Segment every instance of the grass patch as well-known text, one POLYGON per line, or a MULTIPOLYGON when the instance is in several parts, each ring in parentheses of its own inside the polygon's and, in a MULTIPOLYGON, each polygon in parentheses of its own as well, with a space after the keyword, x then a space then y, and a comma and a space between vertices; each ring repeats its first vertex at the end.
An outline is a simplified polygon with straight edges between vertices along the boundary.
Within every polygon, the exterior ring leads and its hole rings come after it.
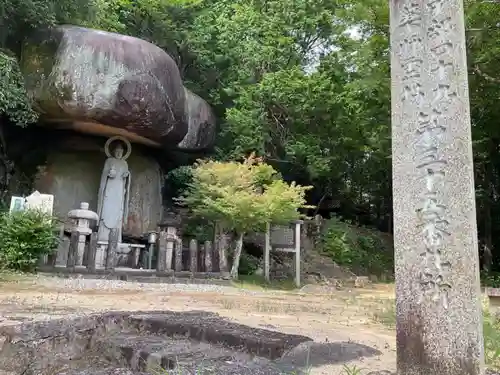
POLYGON ((267 282, 263 276, 251 275, 240 275, 238 280, 234 280, 232 283, 235 287, 243 289, 258 290, 276 290, 291 291, 297 289, 294 280, 279 280, 267 282))
POLYGON ((377 309, 377 311, 372 315, 375 321, 393 329, 396 327, 396 317, 395 302, 392 300, 384 300, 381 307, 377 309))
POLYGON ((361 375, 361 374, 364 369, 359 368, 356 366, 355 365, 353 366, 344 365, 343 368, 341 375, 361 375))
POLYGON ((483 328, 485 351, 485 359, 488 366, 497 370, 500 369, 500 322, 499 318, 493 315, 487 310, 484 310, 484 317, 483 328))
POLYGON ((4 269, 5 270, 0 270, 0 282, 3 283, 16 283, 20 282, 25 281, 29 278, 33 278, 34 274, 25 273, 23 272, 4 269))
MULTIPOLYGON (((500 318, 491 314, 487 306, 483 306, 483 329, 485 352, 485 359, 488 367, 498 370, 500 369, 500 318)), ((373 313, 373 319, 377 322, 382 324, 394 330, 396 326, 396 318, 395 301, 384 301, 383 306, 373 313)))

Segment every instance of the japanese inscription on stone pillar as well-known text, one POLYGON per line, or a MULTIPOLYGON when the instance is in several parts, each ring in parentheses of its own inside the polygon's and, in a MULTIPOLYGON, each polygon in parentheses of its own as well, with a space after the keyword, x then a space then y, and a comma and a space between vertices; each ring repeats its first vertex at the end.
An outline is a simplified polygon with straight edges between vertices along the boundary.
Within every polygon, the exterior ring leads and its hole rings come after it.
POLYGON ((402 374, 423 374, 425 369, 433 368, 441 374, 451 374, 457 362, 447 362, 444 352, 451 354, 454 350, 476 370, 470 373, 480 373, 482 361, 481 319, 476 219, 467 71, 466 63, 463 6, 462 0, 391 0, 391 70, 394 233, 396 268, 396 286, 398 325, 398 368, 402 374), (408 341, 425 340, 426 362, 436 355, 436 364, 418 363, 412 358, 416 355, 408 345, 408 341), (408 339, 406 335, 420 335, 424 337, 408 339), (421 329, 407 324, 422 324, 421 329))
POLYGON ((445 137, 456 113, 457 92, 454 80, 449 78, 455 74, 453 63, 455 45, 452 41, 455 26, 449 12, 444 11, 445 0, 419 1, 397 1, 399 8, 399 18, 396 32, 401 35, 396 45, 401 74, 401 106, 403 111, 408 114, 411 130, 414 134, 414 161, 418 176, 416 184, 420 190, 418 206, 415 208, 421 240, 420 248, 421 268, 418 276, 421 289, 420 299, 429 298, 447 308, 449 295, 452 284, 449 275, 452 271, 447 250, 447 242, 450 235, 447 198, 445 192, 448 188, 447 173, 448 157, 445 137))
POLYGON ((451 264, 447 259, 446 244, 449 235, 447 214, 448 208, 446 200, 442 195, 446 184, 447 158, 443 142, 450 120, 449 106, 457 95, 448 75, 453 74, 453 66, 451 62, 453 45, 450 41, 449 32, 451 25, 451 18, 443 14, 441 6, 444 0, 437 0, 425 2, 415 0, 402 4, 399 26, 406 35, 400 42, 399 58, 403 74, 402 79, 403 86, 402 99, 404 108, 414 113, 415 123, 415 152, 414 156, 419 177, 418 186, 422 188, 419 205, 416 209, 422 238, 420 282, 422 290, 421 298, 428 297, 448 308, 448 292, 452 286, 448 276, 451 264), (432 89, 424 91, 425 78, 432 89), (429 22, 424 26, 424 11, 429 22))

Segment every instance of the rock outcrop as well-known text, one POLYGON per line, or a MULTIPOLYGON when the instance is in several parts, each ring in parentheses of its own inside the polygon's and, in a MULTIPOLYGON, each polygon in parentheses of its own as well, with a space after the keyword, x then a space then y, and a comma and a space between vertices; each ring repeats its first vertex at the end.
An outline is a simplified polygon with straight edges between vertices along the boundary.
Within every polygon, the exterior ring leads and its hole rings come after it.
POLYGON ((187 117, 188 127, 188 131, 185 137, 178 145, 179 149, 187 151, 193 151, 203 149, 207 149, 214 144, 216 132, 216 120, 211 108, 206 101, 201 98, 187 89, 185 89, 186 104, 185 105, 185 112, 187 117))
POLYGON ((68 25, 63 25, 49 30, 39 31, 30 38, 23 48, 20 68, 25 78, 27 91, 45 121, 55 126, 64 127, 91 134, 108 136, 123 135, 135 142, 168 149, 175 148, 190 150, 210 147, 215 135, 215 121, 209 105, 202 99, 185 89, 176 63, 165 51, 150 43, 134 37, 68 25))
MULTIPOLYGON (((288 334, 232 323, 213 313, 201 311, 177 312, 168 311, 126 312, 117 311, 42 321, 24 322, 6 321, 0 323, 0 373, 35 375, 45 374, 72 375, 119 374, 142 375, 160 373, 168 373, 172 370, 179 374, 194 374, 215 367, 218 375, 278 375, 289 369, 295 374, 298 366, 291 361, 282 360, 283 355, 301 344, 312 344, 312 340, 305 336, 288 334)), ((306 357, 301 351, 297 357, 306 357)))

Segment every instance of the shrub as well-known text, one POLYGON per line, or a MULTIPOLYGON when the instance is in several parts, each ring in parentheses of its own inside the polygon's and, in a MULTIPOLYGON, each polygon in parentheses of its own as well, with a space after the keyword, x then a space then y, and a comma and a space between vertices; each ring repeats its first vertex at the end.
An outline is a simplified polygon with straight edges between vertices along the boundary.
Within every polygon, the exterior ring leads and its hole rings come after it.
POLYGON ((489 310, 485 309, 483 312, 484 317, 483 320, 483 329, 485 352, 485 358, 487 365, 495 369, 500 369, 500 323, 497 317, 491 314, 489 310))
POLYGON ((52 253, 57 248, 58 240, 54 219, 43 213, 33 210, 19 212, 0 214, 0 261, 1 267, 21 271, 33 271, 36 267, 38 260, 44 255, 52 253))
POLYGON ((188 184, 183 196, 176 200, 184 204, 190 209, 194 216, 218 223, 226 232, 235 231, 236 237, 231 274, 232 278, 237 278, 243 243, 243 238, 246 233, 253 230, 262 230, 266 223, 285 223, 301 217, 299 209, 306 208, 305 192, 311 188, 300 186, 293 182, 289 184, 280 179, 280 175, 274 168, 252 154, 242 162, 220 162, 208 160, 198 160, 191 170, 192 174, 192 181, 188 184))
POLYGON ((500 288, 500 273, 496 272, 487 272, 483 270, 481 272, 481 282, 483 286, 494 288, 500 288))
POLYGON ((336 218, 329 220, 322 234, 321 241, 321 249, 324 254, 332 258, 336 263, 349 269, 355 273, 362 273, 378 275, 392 274, 393 270, 393 251, 387 245, 378 232, 352 226, 336 218))
POLYGON ((242 275, 253 275, 259 267, 260 263, 260 262, 259 258, 253 257, 255 256, 250 255, 243 251, 241 255, 241 257, 239 267, 239 274, 242 275))
POLYGON ((165 195, 168 200, 175 204, 177 202, 173 199, 182 195, 183 195, 189 183, 191 183, 193 178, 193 174, 192 167, 188 166, 182 166, 168 172, 165 178, 165 195))

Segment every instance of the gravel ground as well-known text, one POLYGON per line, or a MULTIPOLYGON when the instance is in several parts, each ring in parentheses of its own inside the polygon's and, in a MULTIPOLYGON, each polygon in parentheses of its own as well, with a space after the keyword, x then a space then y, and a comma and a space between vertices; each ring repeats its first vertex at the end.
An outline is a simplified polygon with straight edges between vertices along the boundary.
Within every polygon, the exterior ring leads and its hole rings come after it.
POLYGON ((121 310, 168 310, 179 311, 200 310, 217 313, 229 320, 257 328, 264 328, 292 334, 305 335, 314 340, 310 353, 311 375, 345 375, 344 365, 371 370, 395 370, 395 341, 393 332, 373 322, 372 307, 384 306, 392 292, 387 290, 324 291, 320 294, 308 293, 292 293, 283 291, 253 290, 204 284, 153 284, 106 280, 79 279, 65 279, 40 276, 0 285, 0 316, 7 320, 33 320, 80 315, 98 311, 121 310))

